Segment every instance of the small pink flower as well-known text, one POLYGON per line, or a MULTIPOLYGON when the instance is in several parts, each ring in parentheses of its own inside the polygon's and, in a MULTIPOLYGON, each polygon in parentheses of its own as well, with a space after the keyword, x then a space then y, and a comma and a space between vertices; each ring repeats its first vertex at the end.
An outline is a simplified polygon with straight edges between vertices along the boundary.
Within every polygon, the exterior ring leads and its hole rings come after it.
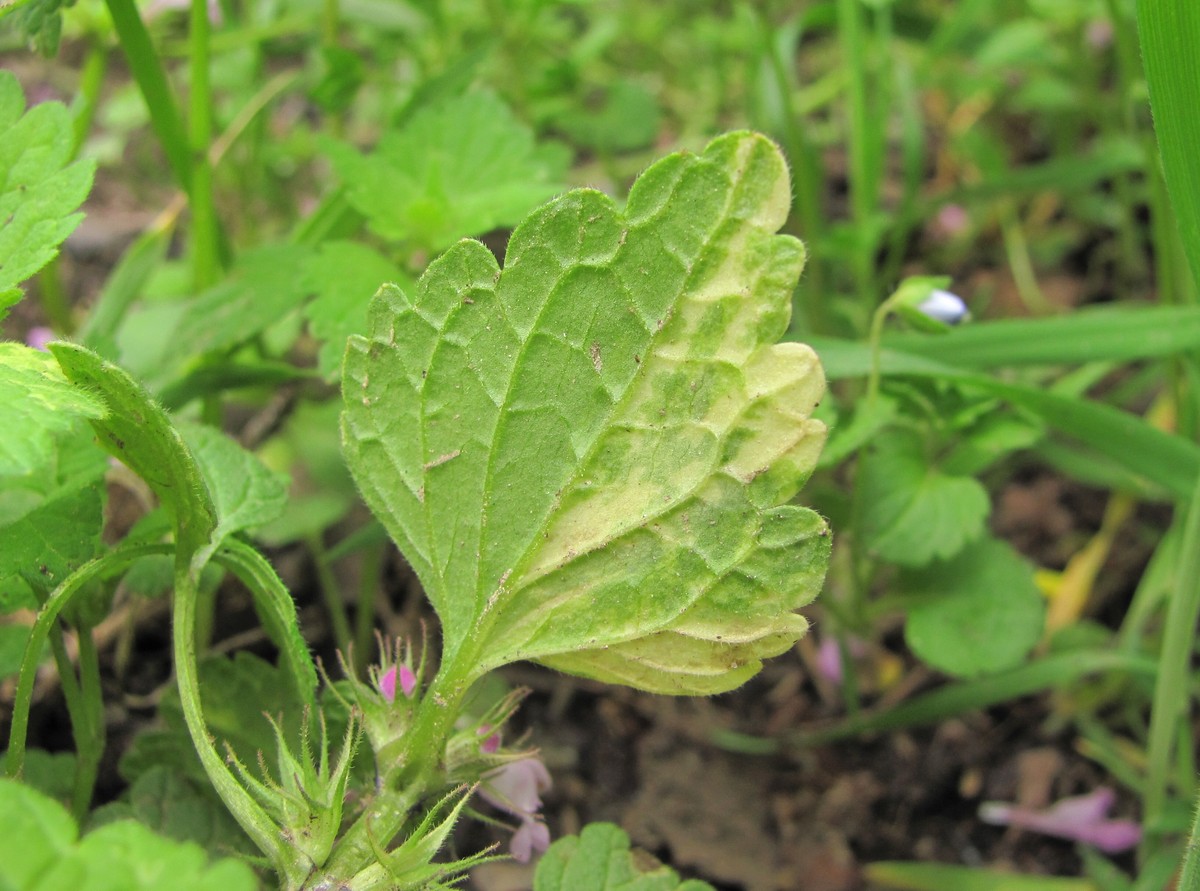
POLYGON ((43 326, 33 326, 28 332, 26 338, 26 344, 31 347, 37 350, 45 351, 47 344, 56 338, 56 335, 51 328, 43 326))
POLYGON ((1101 787, 1089 794, 1063 799, 1048 808, 1037 810, 999 802, 987 802, 980 806, 979 816, 982 821, 995 825, 1008 825, 1051 836, 1085 843, 1109 854, 1121 853, 1134 847, 1141 841, 1141 827, 1133 821, 1108 818, 1108 813, 1115 801, 1115 794, 1111 788, 1101 787))
MULTIPOLYGON (((818 648, 816 660, 817 671, 828 681, 836 686, 840 686, 843 681, 843 668, 840 649, 837 639, 831 635, 823 638, 818 648)), ((847 647, 852 658, 859 659, 867 654, 866 645, 859 639, 851 637, 847 641, 847 647)))
POLYGON ((487 724, 482 724, 477 731, 477 735, 483 737, 480 746, 481 751, 486 754, 492 754, 499 750, 501 739, 499 732, 493 733, 491 725, 487 724))
POLYGON ((398 668, 399 680, 400 689, 406 698, 411 698, 416 688, 417 682, 416 676, 412 669, 405 663, 401 663, 398 668))
POLYGON ((396 693, 397 679, 397 667, 393 665, 386 670, 379 678, 378 684, 381 692, 385 700, 389 703, 394 702, 396 693))
POLYGON ((510 844, 510 852, 517 862, 528 862, 534 852, 543 852, 550 844, 549 830, 541 820, 539 813, 542 803, 540 795, 551 788, 552 780, 544 764, 535 756, 508 763, 484 775, 480 791, 483 798, 496 807, 520 819, 521 823, 510 844))
POLYGON ((401 691, 406 698, 411 698, 416 686, 416 676, 408 665, 403 663, 391 666, 379 676, 378 684, 380 691, 387 702, 391 704, 395 701, 398 683, 401 691))
POLYGON ((962 234, 966 231, 970 223, 970 217, 966 209, 957 204, 947 204, 938 211, 935 218, 935 228, 943 237, 952 238, 962 234))

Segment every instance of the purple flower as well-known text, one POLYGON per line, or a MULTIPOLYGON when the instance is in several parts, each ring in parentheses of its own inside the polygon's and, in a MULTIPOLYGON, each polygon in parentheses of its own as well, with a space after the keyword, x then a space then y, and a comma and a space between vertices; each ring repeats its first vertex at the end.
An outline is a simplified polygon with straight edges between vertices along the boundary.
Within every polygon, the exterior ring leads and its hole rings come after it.
POLYGON ((1082 842, 1110 854, 1120 853, 1135 847, 1141 839, 1141 827, 1133 821, 1108 818, 1108 814, 1115 801, 1115 793, 1109 787, 1101 787, 1088 794, 1064 799, 1045 809, 1037 810, 999 802, 987 802, 980 806, 979 816, 982 821, 995 825, 1008 825, 1060 838, 1082 842))
POLYGON ((45 351, 47 345, 50 341, 55 339, 56 335, 51 328, 43 326, 33 326, 28 332, 26 338, 26 344, 31 347, 38 350, 45 351))
POLYGON ((522 863, 528 862, 534 852, 542 852, 550 845, 549 831, 538 813, 542 807, 541 794, 551 789, 552 780, 544 764, 535 756, 507 763, 483 776, 480 791, 481 796, 494 806, 518 818, 521 822, 510 844, 510 851, 514 859, 522 863))
POLYGON ((397 686, 397 681, 401 691, 407 699, 411 697, 416 687, 416 676, 408 665, 403 663, 391 666, 379 676, 378 683, 380 691, 387 702, 391 703, 395 701, 397 686))
POLYGON ((379 677, 378 686, 385 700, 390 703, 394 702, 396 693, 397 679, 397 667, 393 664, 379 677))
MULTIPOLYGON (((843 681, 843 667, 841 657, 841 652, 837 639, 831 636, 827 636, 822 639, 817 651, 816 667, 821 676, 835 686, 840 686, 843 681)), ((847 648, 851 657, 856 660, 867 654, 867 648, 864 642, 851 636, 847 641, 847 648)))
POLYGON ((483 737, 480 744, 481 751, 486 754, 492 754, 499 750, 501 739, 499 732, 493 732, 493 727, 489 724, 482 724, 476 732, 478 736, 483 737))

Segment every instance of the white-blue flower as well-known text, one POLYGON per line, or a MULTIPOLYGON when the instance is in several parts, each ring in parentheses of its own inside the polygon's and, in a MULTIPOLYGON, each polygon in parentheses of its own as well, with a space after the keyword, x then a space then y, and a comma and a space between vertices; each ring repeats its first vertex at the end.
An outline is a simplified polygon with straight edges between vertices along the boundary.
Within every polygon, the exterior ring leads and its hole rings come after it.
POLYGON ((964 301, 953 293, 939 289, 932 290, 928 297, 916 306, 917 310, 931 318, 949 325, 956 325, 970 318, 970 313, 964 301))

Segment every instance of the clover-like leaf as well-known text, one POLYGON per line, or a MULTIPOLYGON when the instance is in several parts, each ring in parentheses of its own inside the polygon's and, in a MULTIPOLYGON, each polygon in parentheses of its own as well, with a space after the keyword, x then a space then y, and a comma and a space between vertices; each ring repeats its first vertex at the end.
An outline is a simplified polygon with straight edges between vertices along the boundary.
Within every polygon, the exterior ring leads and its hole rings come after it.
POLYGON ((575 190, 541 207, 516 229, 510 241, 503 274, 489 251, 477 242, 462 241, 429 267, 412 296, 387 286, 373 300, 370 337, 351 339, 345 366, 343 432, 348 461, 367 500, 416 570, 442 621, 445 655, 478 674, 506 662, 532 658, 568 672, 667 693, 709 693, 734 688, 801 636, 807 623, 793 611, 813 598, 823 576, 829 545, 826 524, 814 512, 788 504, 816 462, 825 427, 809 417, 824 389, 816 354, 802 344, 774 344, 788 325, 792 291, 805 259, 801 242, 775 233, 788 215, 790 188, 785 164, 775 145, 756 134, 734 133, 712 142, 702 154, 676 153, 648 169, 634 185, 623 214, 599 191, 575 190))

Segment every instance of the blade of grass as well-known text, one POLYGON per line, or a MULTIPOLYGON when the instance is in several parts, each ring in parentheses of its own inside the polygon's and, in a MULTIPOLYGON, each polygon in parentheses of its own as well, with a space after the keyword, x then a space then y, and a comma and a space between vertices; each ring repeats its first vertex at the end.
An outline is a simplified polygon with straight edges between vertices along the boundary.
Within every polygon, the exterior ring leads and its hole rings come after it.
MULTIPOLYGON (((1200 475, 1198 475, 1195 490, 1187 512, 1175 588, 1168 602, 1163 641, 1153 699, 1148 744, 1148 774, 1144 799, 1145 821, 1151 825, 1162 816, 1172 782, 1173 752, 1181 723, 1187 721, 1191 710, 1189 675, 1197 621, 1200 617, 1200 475)), ((1173 784, 1190 795, 1194 791, 1195 783, 1191 772, 1176 771, 1173 784)))
MULTIPOLYGON (((1158 430, 1137 416, 1108 405, 1019 384, 1007 383, 985 375, 896 350, 885 349, 880 352, 880 369, 886 375, 908 375, 933 377, 967 384, 1010 401, 1034 413, 1052 429, 1076 439, 1138 476, 1160 487, 1181 502, 1190 498, 1200 469, 1200 446, 1184 438, 1158 430)), ((831 338, 810 338, 809 343, 818 352, 829 380, 866 376, 871 368, 870 349, 862 343, 831 338)))
POLYGON ((1152 677, 1157 669, 1154 661, 1148 658, 1103 650, 1065 652, 1048 656, 1018 668, 974 680, 952 683, 902 703, 883 712, 862 713, 825 728, 800 731, 786 738, 791 745, 802 747, 827 743, 866 733, 875 733, 928 724, 969 711, 984 708, 1058 687, 1095 673, 1108 672, 1152 677))
POLYGON ((1155 0, 1137 4, 1138 30, 1165 180, 1195 283, 1200 289, 1200 165, 1196 165, 1196 152, 1200 142, 1200 118, 1195 114, 1200 105, 1200 55, 1196 50, 1200 43, 1200 5, 1193 0, 1155 0))
POLYGON ((134 0, 105 0, 108 9, 131 72, 140 91, 149 113, 152 127, 162 147, 175 178, 185 192, 190 194, 192 182, 189 145, 183 119, 160 59, 154 48, 134 0))
POLYGON ((1032 366, 1070 364, 1104 360, 1123 361, 1166 356, 1200 348, 1200 307, 1142 305, 1102 307, 1077 311, 1067 316, 1039 319, 1008 319, 971 324, 938 336, 903 333, 884 337, 884 346, 966 368, 981 369, 1005 366, 1032 366))
POLYGON ((978 868, 932 863, 906 862, 877 862, 866 866, 865 876, 873 884, 900 891, 987 891, 1096 891, 1096 887, 1090 880, 1018 874, 978 868))

